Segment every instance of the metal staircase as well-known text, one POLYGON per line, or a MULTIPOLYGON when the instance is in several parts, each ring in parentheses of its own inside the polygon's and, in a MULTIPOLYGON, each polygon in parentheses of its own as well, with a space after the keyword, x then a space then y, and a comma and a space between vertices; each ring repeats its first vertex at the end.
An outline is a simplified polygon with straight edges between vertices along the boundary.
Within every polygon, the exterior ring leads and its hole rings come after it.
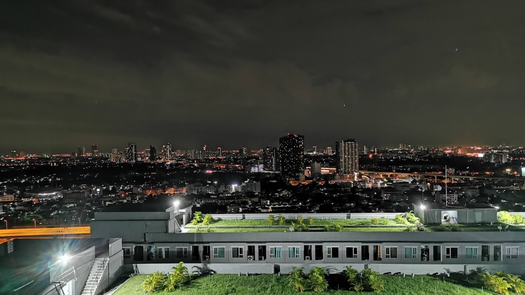
POLYGON ((85 286, 81 294, 82 295, 96 295, 95 293, 103 275, 108 263, 108 257, 103 257, 99 258, 95 258, 95 261, 92 267, 85 286))

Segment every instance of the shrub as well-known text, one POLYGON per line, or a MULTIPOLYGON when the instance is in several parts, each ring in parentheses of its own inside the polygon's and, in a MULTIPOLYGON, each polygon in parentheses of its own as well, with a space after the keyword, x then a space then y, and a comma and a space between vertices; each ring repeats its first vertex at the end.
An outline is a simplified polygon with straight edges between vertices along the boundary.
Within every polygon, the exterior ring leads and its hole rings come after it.
POLYGON ((512 217, 510 213, 506 211, 499 211, 498 214, 498 218, 501 222, 506 223, 511 223, 512 221, 512 217))
POLYGON ((143 281, 141 285, 143 289, 144 292, 154 292, 160 290, 164 285, 165 280, 166 282, 166 275, 160 272, 156 272, 147 276, 145 280, 143 281))
POLYGON ((462 231, 461 227, 457 224, 454 224, 450 225, 451 232, 452 231, 462 231))
POLYGON ((198 225, 197 224, 203 221, 202 212, 197 212, 199 211, 195 212, 194 213, 194 217, 192 221, 190 222, 194 225, 198 225))
POLYGON ((351 286, 353 286, 358 283, 359 279, 359 272, 356 270, 351 267, 353 266, 347 266, 344 272, 347 278, 350 285, 351 286))
POLYGON ((292 227, 294 232, 298 232, 302 230, 301 229, 298 225, 293 222, 291 222, 291 227, 292 227))
POLYGON ((283 215, 279 215, 279 225, 284 225, 286 220, 284 216, 283 215))
POLYGON ((328 283, 325 277, 325 272, 323 268, 319 267, 315 267, 310 271, 308 276, 310 285, 315 292, 323 292, 327 289, 328 285, 328 283))
POLYGON ((301 226, 304 224, 304 220, 302 216, 299 216, 298 219, 299 226, 300 224, 301 226))
POLYGON ((273 214, 271 214, 268 216, 268 220, 271 226, 272 224, 273 226, 273 224, 275 220, 275 218, 273 214))
POLYGON ((310 226, 314 225, 314 219, 311 217, 308 218, 308 223, 310 226))
POLYGON ((406 213, 406 217, 407 221, 411 223, 415 223, 419 222, 419 218, 414 215, 413 211, 410 211, 406 213))
POLYGON ((378 221, 379 224, 382 225, 387 225, 389 223, 388 219, 384 218, 379 218, 378 221))
POLYGON ((333 225, 326 225, 325 227, 325 231, 330 232, 340 232, 344 229, 343 228, 341 225, 337 224, 333 225))
POLYGON ((164 283, 164 290, 167 291, 174 291, 176 287, 183 283, 189 275, 188 271, 186 267, 184 267, 183 262, 180 262, 176 267, 172 267, 172 268, 167 278, 164 283))
POLYGON ((512 217, 512 223, 515 224, 522 224, 524 220, 523 221, 523 217, 519 214, 513 214, 512 217))
POLYGON ((207 225, 213 222, 213 217, 210 215, 206 215, 203 220, 203 225, 207 225))
POLYGON ((486 272, 479 275, 484 285, 489 289, 497 293, 502 294, 509 294, 511 290, 512 292, 521 294, 521 293, 525 292, 525 282, 519 278, 519 276, 507 273, 503 271, 499 271, 492 274, 486 272))
POLYGON ((377 292, 381 292, 384 288, 384 282, 381 275, 371 269, 366 269, 362 271, 361 275, 363 283, 364 286, 366 290, 377 292))
POLYGON ((399 224, 407 224, 408 222, 406 218, 405 218, 401 215, 397 215, 394 221, 399 224))
POLYGON ((378 219, 374 218, 373 217, 370 221, 372 225, 378 225, 379 224, 378 219))
POLYGON ((294 291, 298 291, 302 292, 305 290, 307 281, 306 280, 304 272, 302 266, 301 268, 293 267, 293 271, 291 273, 289 277, 289 284, 293 289, 294 291))
POLYGON ((405 230, 405 231, 412 232, 417 232, 418 230, 416 226, 412 225, 408 225, 405 230))
POLYGON ((309 227, 305 224, 304 223, 301 227, 301 230, 304 231, 309 231, 309 227))

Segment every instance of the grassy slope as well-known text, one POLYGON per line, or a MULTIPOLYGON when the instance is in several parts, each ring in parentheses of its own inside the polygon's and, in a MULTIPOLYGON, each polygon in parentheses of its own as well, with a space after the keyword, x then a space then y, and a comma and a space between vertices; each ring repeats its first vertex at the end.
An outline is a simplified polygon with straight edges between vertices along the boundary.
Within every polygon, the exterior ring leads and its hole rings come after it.
MULTIPOLYGON (((176 295, 203 295, 208 294, 212 295, 240 294, 238 295, 253 294, 302 294, 299 292, 294 292, 288 285, 288 278, 286 275, 280 276, 271 275, 249 276, 251 277, 234 275, 229 279, 229 275, 213 275, 210 281, 208 277, 199 278, 192 281, 191 284, 183 286, 182 289, 171 292, 158 291, 152 294, 165 295, 169 294, 176 295)), ((491 294, 487 292, 483 293, 477 286, 469 286, 467 282, 459 280, 462 285, 456 284, 454 282, 444 281, 440 278, 425 276, 408 277, 404 278, 399 276, 384 276, 386 289, 380 293, 385 295, 404 294, 425 294, 448 295, 452 294, 473 295, 491 294)), ((114 295, 145 295, 140 285, 146 276, 144 275, 139 275, 132 278, 117 291, 114 295)), ((328 291, 323 293, 336 294, 364 294, 343 290, 337 290, 337 285, 335 282, 328 291)), ((317 294, 313 292, 304 292, 304 294, 317 294)), ((342 286, 345 282, 341 282, 342 286)))

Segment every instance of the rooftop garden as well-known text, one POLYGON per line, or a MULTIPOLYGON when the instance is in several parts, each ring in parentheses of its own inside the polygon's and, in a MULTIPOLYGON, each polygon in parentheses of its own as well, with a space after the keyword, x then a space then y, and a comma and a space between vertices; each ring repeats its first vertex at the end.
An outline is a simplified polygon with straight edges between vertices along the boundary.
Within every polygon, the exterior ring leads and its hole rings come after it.
POLYGON ((293 272, 288 275, 272 274, 218 274, 198 276, 197 274, 190 274, 188 269, 180 263, 168 275, 159 272, 148 275, 137 275, 132 277, 116 291, 113 295, 131 295, 156 294, 160 295, 177 294, 195 295, 214 294, 299 294, 303 292, 307 294, 323 293, 334 294, 351 294, 379 292, 386 295, 393 294, 453 294, 476 295, 497 293, 498 294, 513 294, 525 291, 525 284, 519 277, 502 272, 491 274, 482 269, 472 271, 468 276, 461 273, 453 273, 426 275, 403 275, 399 273, 393 274, 380 274, 370 269, 359 272, 348 266, 342 273, 331 273, 326 268, 314 267, 308 273, 302 268, 294 268, 293 272))
MULTIPOLYGON (((525 228, 515 223, 508 224, 504 221, 516 221, 522 217, 518 214, 512 215, 508 214, 500 214, 500 221, 503 224, 456 224, 424 225, 419 220, 412 212, 408 212, 402 215, 398 215, 393 219, 380 218, 362 219, 314 219, 310 218, 306 219, 300 216, 296 219, 287 219, 282 215, 269 215, 268 219, 248 220, 214 220, 211 215, 207 215, 203 216, 201 212, 195 212, 194 217, 191 223, 186 225, 187 233, 231 233, 254 232, 398 232, 407 231, 412 232, 425 231, 436 232, 445 231, 458 232, 517 231, 525 230, 525 228)), ((519 222, 525 222, 522 218, 519 222)))

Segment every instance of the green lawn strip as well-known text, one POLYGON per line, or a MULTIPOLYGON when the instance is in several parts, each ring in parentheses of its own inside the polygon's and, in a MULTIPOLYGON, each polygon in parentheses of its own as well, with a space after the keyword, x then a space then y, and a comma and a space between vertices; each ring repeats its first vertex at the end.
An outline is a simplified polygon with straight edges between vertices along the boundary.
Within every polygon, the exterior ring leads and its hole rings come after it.
MULTIPOLYGON (((208 225, 203 225, 202 223, 195 225, 188 223, 185 227, 229 227, 233 226, 237 227, 250 226, 271 226, 267 220, 248 220, 221 220, 215 221, 208 225)), ((373 225, 371 219, 314 219, 314 226, 318 226, 333 225, 338 224, 342 226, 368 226, 373 225)), ((393 219, 388 219, 386 224, 374 224, 377 226, 405 226, 405 225, 397 223, 393 219)), ((300 223, 297 220, 287 219, 284 225, 289 227, 293 221, 296 224, 300 223)), ((276 215, 276 220, 273 224, 273 226, 278 226, 279 224, 278 218, 276 215)), ((304 224, 309 225, 308 220, 304 218, 304 224)))
MULTIPOLYGON (((277 228, 269 227, 267 228, 213 228, 209 231, 212 233, 236 233, 259 232, 289 232, 289 228, 277 228)), ((354 227, 350 228, 343 228, 343 232, 400 232, 406 229, 403 227, 354 227)), ((311 230, 307 232, 324 232, 324 229, 319 228, 318 230, 311 230)), ((190 229, 187 233, 197 233, 197 229, 190 229)), ((198 233, 206 233, 202 228, 198 233)))
MULTIPOLYGON (((320 294, 310 291, 302 293, 293 291, 288 285, 288 276, 266 275, 248 276, 228 275, 222 274, 193 279, 191 283, 181 286, 183 287, 172 292, 160 291, 149 294, 162 295, 166 295, 170 294, 175 295, 201 295, 252 294, 320 294)), ((385 290, 379 293, 384 295, 405 294, 425 294, 448 295, 452 294, 473 295, 491 294, 486 289, 484 294, 478 286, 460 279, 459 283, 448 277, 444 282, 441 277, 419 276, 414 277, 388 276, 383 276, 385 283, 385 290)), ((141 295, 148 294, 142 291, 141 284, 147 275, 137 275, 126 282, 114 295, 141 295)), ((359 293, 342 289, 338 290, 339 285, 346 286, 345 281, 340 284, 332 285, 332 287, 322 294, 374 294, 376 293, 364 292, 359 293)))

